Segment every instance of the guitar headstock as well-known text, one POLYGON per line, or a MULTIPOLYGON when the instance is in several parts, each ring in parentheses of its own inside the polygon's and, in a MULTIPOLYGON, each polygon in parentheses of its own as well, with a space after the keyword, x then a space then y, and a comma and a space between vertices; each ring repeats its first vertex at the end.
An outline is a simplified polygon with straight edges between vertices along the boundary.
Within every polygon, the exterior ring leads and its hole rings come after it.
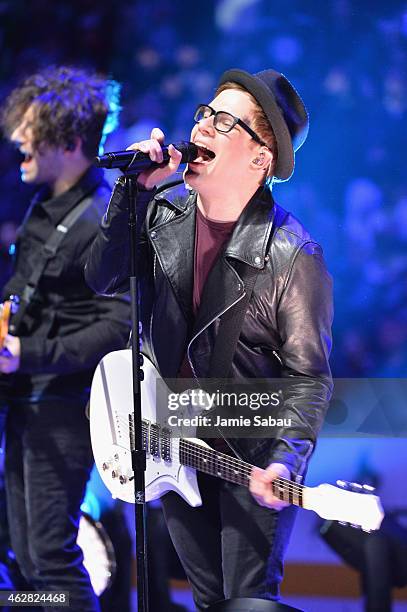
POLYGON ((9 328, 10 320, 11 316, 18 310, 19 302, 19 297, 15 295, 11 295, 8 300, 6 300, 2 303, 0 303, 0 352, 3 350, 6 337, 9 332, 9 328))
POLYGON ((357 483, 350 483, 343 481, 337 481, 338 486, 323 484, 313 488, 306 488, 304 503, 304 507, 314 510, 321 518, 338 521, 342 524, 348 524, 353 527, 361 528, 367 532, 379 529, 384 515, 383 509, 379 497, 373 494, 374 489, 367 485, 361 485, 357 483))

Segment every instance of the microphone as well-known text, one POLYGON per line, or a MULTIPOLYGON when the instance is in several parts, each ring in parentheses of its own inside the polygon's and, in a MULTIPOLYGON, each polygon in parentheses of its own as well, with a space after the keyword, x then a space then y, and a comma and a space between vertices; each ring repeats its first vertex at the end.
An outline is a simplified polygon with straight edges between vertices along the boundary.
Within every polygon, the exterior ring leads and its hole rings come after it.
MULTIPOLYGON (((163 158, 163 162, 159 163, 152 161, 147 153, 139 151, 130 150, 110 152, 95 158, 94 163, 97 167, 110 169, 114 168, 130 170, 136 173, 141 172, 151 167, 157 167, 167 164, 170 158, 168 151, 168 146, 162 146, 163 158)), ((198 147, 193 143, 185 141, 172 144, 176 149, 182 153, 181 163, 186 163, 194 161, 198 156, 198 147)))

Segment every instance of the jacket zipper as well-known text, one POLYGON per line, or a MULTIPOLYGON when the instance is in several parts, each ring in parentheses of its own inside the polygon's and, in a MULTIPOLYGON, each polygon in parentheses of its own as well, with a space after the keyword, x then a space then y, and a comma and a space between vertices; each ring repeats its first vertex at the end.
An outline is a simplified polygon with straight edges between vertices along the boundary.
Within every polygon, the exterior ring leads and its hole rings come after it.
POLYGON ((283 365, 283 362, 280 356, 276 350, 273 350, 272 353, 276 358, 279 361, 280 365, 283 365))
MULTIPOLYGON (((221 316, 241 300, 247 293, 243 291, 239 298, 231 304, 224 310, 216 315, 213 319, 209 321, 207 325, 194 336, 190 341, 187 348, 187 356, 191 369, 196 380, 199 382, 199 380, 194 369, 190 355, 190 348, 195 339, 212 324, 215 320, 221 316)), ((239 282, 244 287, 242 280, 238 274, 230 264, 228 264, 236 276, 239 282)))
POLYGON ((187 348, 187 355, 190 366, 195 378, 199 383, 199 380, 193 366, 192 361, 190 357, 190 348, 194 340, 218 318, 221 316, 241 300, 247 294, 243 291, 242 295, 224 310, 207 323, 204 328, 197 333, 190 341, 187 348))

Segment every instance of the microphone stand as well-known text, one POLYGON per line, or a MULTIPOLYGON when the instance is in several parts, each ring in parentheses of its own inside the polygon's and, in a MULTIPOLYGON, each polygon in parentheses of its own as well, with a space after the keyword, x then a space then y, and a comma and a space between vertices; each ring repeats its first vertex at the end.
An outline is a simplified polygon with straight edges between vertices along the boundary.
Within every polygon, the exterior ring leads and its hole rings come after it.
MULTIPOLYGON (((151 165, 151 161, 148 155, 138 151, 127 151, 108 153, 100 157, 96 157, 94 162, 97 167, 110 168, 120 168, 125 178, 125 189, 128 202, 129 212, 128 222, 130 247, 130 277, 131 319, 132 376, 133 380, 133 437, 131 418, 129 416, 129 431, 132 466, 134 477, 137 576, 137 590, 138 612, 149 612, 148 596, 147 549, 145 488, 146 451, 143 447, 141 399, 141 390, 140 383, 143 379, 143 358, 140 351, 139 298, 138 284, 139 238, 138 216, 136 202, 137 189, 134 188, 134 180, 141 171, 151 165)), ((181 164, 195 160, 198 154, 198 149, 195 144, 188 142, 181 142, 174 145, 182 154, 181 164)), ((168 148, 163 149, 164 163, 169 159, 168 148)))
POLYGON ((138 612, 149 612, 148 593, 147 551, 146 516, 145 485, 146 457, 146 451, 143 447, 141 403, 141 390, 140 383, 143 379, 143 372, 141 368, 143 364, 143 358, 140 351, 139 300, 138 274, 139 250, 139 232, 136 200, 137 190, 134 186, 135 173, 128 167, 122 170, 125 180, 125 186, 129 209, 129 218, 128 222, 130 246, 130 286, 131 308, 131 337, 132 359, 133 389, 133 409, 134 439, 131 434, 131 423, 129 423, 130 446, 134 479, 135 507, 136 556, 137 566, 137 594, 138 612))

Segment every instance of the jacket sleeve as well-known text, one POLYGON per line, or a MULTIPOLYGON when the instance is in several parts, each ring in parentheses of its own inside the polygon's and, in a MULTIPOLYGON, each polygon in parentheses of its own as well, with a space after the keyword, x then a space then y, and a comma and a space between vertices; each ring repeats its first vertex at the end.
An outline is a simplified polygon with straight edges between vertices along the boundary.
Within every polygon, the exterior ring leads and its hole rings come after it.
MULTIPOLYGON (((112 194, 108 208, 103 218, 97 235, 91 247, 90 252, 85 268, 85 281, 97 294, 112 295, 129 291, 130 261, 128 216, 128 203, 123 179, 119 177, 112 194)), ((144 190, 138 187, 137 196, 138 221, 141 227, 146 215, 147 206, 153 197, 156 190, 144 190)), ((146 240, 142 231, 139 244, 141 252, 146 246, 146 240)), ((144 260, 142 255, 140 261, 144 260)))
POLYGON ((33 374, 40 373, 48 373, 67 374, 95 368, 98 362, 109 352, 124 348, 128 340, 130 325, 130 311, 128 299, 124 297, 109 298, 93 295, 91 309, 94 314, 88 324, 73 332, 51 338, 47 337, 20 337, 21 351, 20 372, 33 374))
POLYGON ((281 416, 285 419, 291 419, 291 426, 280 430, 275 444, 272 450, 272 461, 285 464, 295 476, 303 474, 314 448, 317 436, 322 426, 332 392, 333 384, 328 360, 332 344, 331 329, 333 314, 332 280, 326 268, 321 249, 316 243, 307 242, 298 251, 290 268, 278 306, 277 319, 282 343, 279 352, 282 363, 282 376, 287 379, 281 416))

